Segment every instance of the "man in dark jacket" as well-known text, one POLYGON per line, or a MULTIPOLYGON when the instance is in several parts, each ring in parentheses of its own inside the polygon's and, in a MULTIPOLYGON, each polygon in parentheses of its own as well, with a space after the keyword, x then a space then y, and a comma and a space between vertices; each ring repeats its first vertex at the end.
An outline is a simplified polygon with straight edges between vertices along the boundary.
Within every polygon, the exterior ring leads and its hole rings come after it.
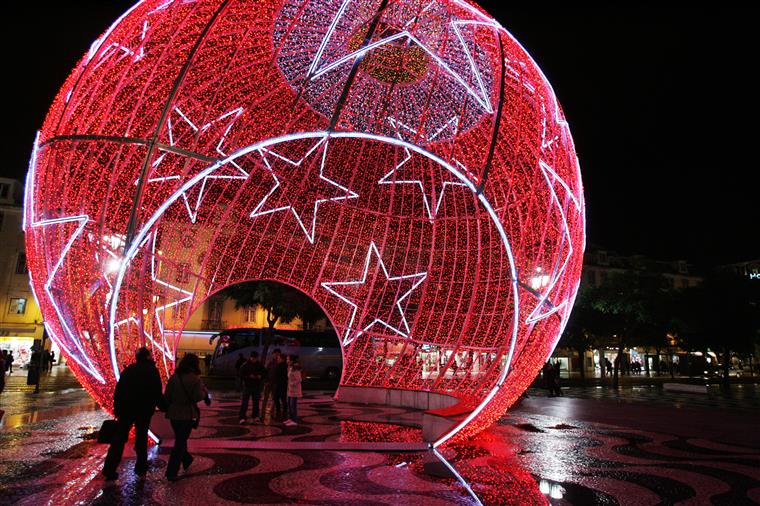
POLYGON ((264 378, 266 377, 266 368, 259 362, 258 353, 254 351, 247 362, 241 366, 239 373, 243 388, 239 415, 241 424, 246 423, 246 413, 250 397, 253 401, 252 416, 254 422, 260 421, 259 416, 259 405, 264 378))
POLYGON ((162 384, 158 369, 152 359, 150 350, 142 346, 136 353, 136 362, 125 368, 120 377, 114 393, 114 413, 118 420, 118 427, 117 432, 109 448, 105 461, 102 473, 109 481, 118 478, 116 470, 121 460, 124 448, 129 436, 130 428, 135 425, 135 450, 137 457, 135 472, 138 476, 145 476, 148 467, 147 454, 147 445, 148 431, 151 418, 162 399, 162 384))
MULTIPOLYGON (((261 408, 262 419, 266 414, 270 397, 274 400, 274 390, 276 365, 278 356, 281 356, 281 350, 278 347, 269 354, 269 357, 265 365, 267 372, 267 378, 263 388, 263 398, 261 408)), ((276 418, 276 410, 271 412, 271 418, 276 418)), ((275 409, 277 405, 275 400, 275 409)))
POLYGON ((275 359, 272 388, 273 392, 275 411, 275 418, 283 420, 287 418, 287 396, 288 374, 288 368, 285 356, 280 353, 275 359))

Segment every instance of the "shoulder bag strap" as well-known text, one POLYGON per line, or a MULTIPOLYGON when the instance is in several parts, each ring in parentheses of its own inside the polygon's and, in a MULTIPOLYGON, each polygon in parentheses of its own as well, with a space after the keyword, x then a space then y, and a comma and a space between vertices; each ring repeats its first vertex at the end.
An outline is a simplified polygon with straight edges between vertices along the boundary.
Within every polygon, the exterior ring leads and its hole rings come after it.
POLYGON ((177 377, 181 385, 181 387, 187 399, 193 407, 197 410, 198 410, 198 418, 200 418, 200 411, 198 407, 197 408, 197 403, 193 402, 187 391, 183 381, 182 382, 181 375, 177 375, 177 377))

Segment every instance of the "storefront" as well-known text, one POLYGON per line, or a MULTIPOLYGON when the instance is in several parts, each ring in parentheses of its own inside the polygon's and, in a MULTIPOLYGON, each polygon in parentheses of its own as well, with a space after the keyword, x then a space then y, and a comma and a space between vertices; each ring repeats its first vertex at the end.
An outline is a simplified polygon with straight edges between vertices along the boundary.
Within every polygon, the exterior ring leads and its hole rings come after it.
MULTIPOLYGON (((14 359, 13 363, 14 369, 24 367, 28 364, 32 352, 32 348, 35 343, 35 338, 32 336, 0 336, 0 350, 7 350, 13 354, 14 359)), ((48 339, 45 344, 46 349, 52 351, 55 355, 56 364, 60 364, 62 359, 59 347, 55 343, 48 339)))

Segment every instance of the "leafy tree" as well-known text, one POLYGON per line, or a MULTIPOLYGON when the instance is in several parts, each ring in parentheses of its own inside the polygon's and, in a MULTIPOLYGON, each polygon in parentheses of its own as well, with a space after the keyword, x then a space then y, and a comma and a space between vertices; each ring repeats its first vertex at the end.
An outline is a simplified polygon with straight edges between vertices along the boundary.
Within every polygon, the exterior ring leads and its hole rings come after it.
POLYGON ((663 322, 663 311, 668 305, 670 287, 666 279, 661 275, 648 272, 644 270, 630 270, 611 276, 599 286, 590 289, 591 308, 606 317, 601 321, 612 330, 617 337, 618 354, 614 362, 613 387, 617 388, 619 384, 619 372, 624 349, 635 338, 649 334, 660 333, 664 339, 667 329, 663 322))
POLYGON ((723 378, 724 385, 728 384, 728 375, 732 353, 753 355, 760 331, 760 284, 745 278, 715 275, 709 277, 699 286, 687 289, 684 293, 684 299, 679 312, 679 319, 683 326, 682 339, 687 349, 705 351, 709 348, 719 352, 722 356, 723 378))
POLYGON ((578 353, 581 363, 580 368, 581 382, 585 384, 585 352, 596 347, 599 340, 595 332, 594 323, 598 321, 596 313, 591 304, 590 298, 591 290, 587 287, 583 287, 579 293, 576 299, 571 316, 560 340, 559 346, 566 347, 571 349, 578 353))

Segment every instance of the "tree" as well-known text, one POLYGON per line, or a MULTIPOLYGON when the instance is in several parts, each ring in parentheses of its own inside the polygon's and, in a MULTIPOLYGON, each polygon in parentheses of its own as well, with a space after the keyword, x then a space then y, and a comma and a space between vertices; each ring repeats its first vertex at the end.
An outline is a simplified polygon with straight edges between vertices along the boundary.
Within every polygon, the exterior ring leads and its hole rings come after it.
POLYGON ((289 323, 299 316, 304 321, 314 322, 325 316, 322 310, 313 300, 298 290, 282 283, 267 281, 252 281, 231 286, 220 292, 223 296, 234 300, 236 308, 260 306, 265 312, 268 329, 264 333, 264 340, 261 361, 265 362, 274 332, 277 323, 289 323))
POLYGON ((709 348, 720 352, 723 372, 723 384, 728 385, 730 364, 732 352, 752 356, 760 331, 760 284, 746 278, 718 275, 707 277, 701 285, 687 289, 684 293, 684 301, 679 315, 684 327, 683 340, 687 348, 705 351, 709 348))
POLYGON ((598 321, 595 312, 590 302, 590 297, 591 290, 587 287, 583 287, 579 293, 574 305, 572 314, 559 342, 559 346, 570 348, 578 353, 580 360, 580 368, 581 382, 585 384, 585 351, 592 349, 597 345, 598 340, 593 327, 594 323, 598 321))
POLYGON ((591 308, 606 317, 599 322, 614 329, 614 334, 617 338, 618 353, 614 362, 613 387, 617 388, 619 384, 619 372, 624 349, 633 338, 657 332, 664 337, 667 330, 663 324, 662 317, 663 308, 668 307, 669 292, 670 288, 667 280, 662 275, 648 272, 644 270, 630 270, 619 274, 611 275, 602 285, 590 289, 591 308))

